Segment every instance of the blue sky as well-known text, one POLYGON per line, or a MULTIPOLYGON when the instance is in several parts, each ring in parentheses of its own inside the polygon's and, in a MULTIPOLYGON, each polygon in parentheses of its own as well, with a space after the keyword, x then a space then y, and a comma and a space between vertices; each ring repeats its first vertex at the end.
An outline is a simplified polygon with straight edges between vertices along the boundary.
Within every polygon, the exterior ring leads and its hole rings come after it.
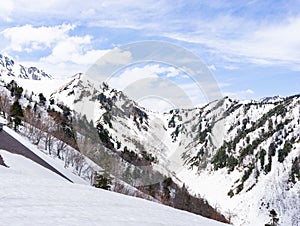
POLYGON ((35 65, 56 76, 70 76, 78 72, 83 72, 101 56, 116 47, 129 43, 146 40, 157 40, 166 41, 185 48, 197 55, 211 70, 219 84, 223 94, 240 99, 257 99, 267 96, 281 95, 285 96, 300 93, 300 1, 280 0, 251 1, 235 0, 230 1, 222 0, 156 1, 148 0, 138 1, 128 0, 116 1, 112 0, 104 1, 53 0, 46 3, 35 0, 5 0, 1 2, 0 17, 0 46, 1 52, 13 57, 18 61, 28 66, 35 65))

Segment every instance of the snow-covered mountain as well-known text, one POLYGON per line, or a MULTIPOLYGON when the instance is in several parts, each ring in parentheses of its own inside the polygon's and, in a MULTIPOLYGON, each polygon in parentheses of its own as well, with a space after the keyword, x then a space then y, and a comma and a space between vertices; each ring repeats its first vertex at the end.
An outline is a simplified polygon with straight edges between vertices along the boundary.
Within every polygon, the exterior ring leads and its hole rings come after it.
MULTIPOLYGON (((135 187, 148 183, 155 183, 163 178, 147 174, 146 181, 136 176, 136 172, 141 173, 145 169, 159 171, 161 175, 170 177, 178 184, 187 186, 192 193, 199 194, 236 225, 263 225, 269 221, 269 213, 272 208, 278 213, 280 225, 299 225, 300 197, 300 95, 288 97, 275 97, 267 98, 257 101, 243 101, 233 100, 228 97, 209 103, 205 107, 190 109, 176 109, 164 114, 155 113, 141 107, 135 102, 129 99, 125 94, 110 87, 104 83, 100 84, 87 78, 83 74, 78 74, 55 92, 47 95, 47 103, 45 107, 50 111, 57 111, 62 115, 72 116, 72 125, 78 131, 77 143, 80 151, 102 167, 109 166, 109 170, 116 176, 135 187), (104 146, 103 152, 98 152, 100 140, 104 146), (74 115, 81 116, 75 119, 74 115)), ((175 194, 170 186, 165 192, 169 199, 175 194)), ((36 87, 30 86, 28 91, 34 91, 36 87)))
MULTIPOLYGON (((1 95, 0 102, 0 112, 5 117, 11 114, 10 110, 12 105, 17 102, 23 110, 22 124, 18 129, 20 134, 24 136, 40 150, 58 161, 60 165, 67 169, 88 183, 93 184, 98 173, 103 173, 103 169, 81 153, 77 151, 77 144, 74 143, 73 130, 71 125, 73 114, 67 106, 61 102, 55 101, 44 96, 44 92, 39 93, 37 88, 45 83, 39 80, 29 80, 21 78, 17 79, 7 79, 0 79, 0 91, 1 95), (24 93, 22 87, 27 87, 24 93)), ((149 191, 138 189, 129 184, 127 180, 122 180, 125 178, 114 177, 111 186, 111 190, 132 196, 140 197, 157 202, 163 202, 164 195, 168 195, 169 191, 173 191, 172 199, 177 201, 176 207, 182 209, 190 211, 190 207, 185 204, 184 197, 191 199, 193 203, 198 205, 192 212, 221 221, 226 222, 225 218, 215 210, 203 199, 191 196, 185 188, 181 189, 177 184, 170 180, 166 180, 163 187, 159 184, 154 188, 156 193, 155 197, 149 195, 149 191)), ((115 155, 111 155, 110 159, 115 159, 115 163, 123 162, 119 156, 115 155)), ((131 166, 125 164, 124 175, 131 166)), ((81 75, 79 74, 72 80, 78 80, 81 75)), ((48 90, 52 89, 47 80, 48 90)), ((151 157, 145 152, 143 157, 151 157)), ((116 164, 109 164, 112 166, 119 166, 116 164)), ((99 143, 99 139, 97 139, 95 144, 99 143)), ((65 90, 64 86, 59 90, 65 90)), ((98 137, 97 130, 95 130, 97 138, 98 137)), ((160 177, 162 180, 168 178, 160 177)), ((78 144, 81 142, 78 138, 78 144)), ((8 124, 12 125, 13 121, 8 124)), ((16 139, 20 140, 20 136, 16 139)), ((132 171, 136 172, 136 168, 132 171)), ((88 148, 87 143, 85 148, 88 148)))
POLYGON ((7 56, 0 54, 0 71, 1 77, 7 76, 11 77, 27 79, 38 80, 45 80, 52 79, 52 76, 39 69, 35 67, 26 67, 22 65, 15 63, 15 61, 7 56))
POLYGON ((36 94, 42 93, 45 97, 49 98, 50 95, 62 85, 67 83, 71 79, 67 77, 65 78, 55 78, 51 75, 36 67, 27 67, 17 63, 14 60, 7 56, 0 54, 0 82, 8 84, 13 80, 20 84, 26 93, 27 92, 29 96, 32 92, 36 94))
MULTIPOLYGON (((154 113, 143 108, 133 101, 127 98, 125 94, 110 87, 106 84, 97 84, 79 76, 51 96, 57 102, 61 101, 73 109, 86 116, 88 122, 93 121, 102 142, 107 148, 118 153, 134 165, 147 165, 147 160, 162 172, 172 174, 196 193, 204 195, 210 203, 213 203, 237 225, 259 225, 267 223, 269 219, 269 211, 275 208, 280 219, 280 225, 296 225, 300 223, 299 215, 300 209, 300 175, 299 171, 300 147, 300 96, 268 98, 261 101, 241 101, 233 100, 227 97, 208 104, 201 108, 172 110, 168 113, 162 114, 154 113)), ((96 153, 86 152, 89 157, 96 153)))
POLYGON ((272 97, 267 97, 263 98, 260 100, 259 101, 259 102, 266 103, 274 103, 282 101, 284 101, 285 98, 281 96, 276 96, 272 97))

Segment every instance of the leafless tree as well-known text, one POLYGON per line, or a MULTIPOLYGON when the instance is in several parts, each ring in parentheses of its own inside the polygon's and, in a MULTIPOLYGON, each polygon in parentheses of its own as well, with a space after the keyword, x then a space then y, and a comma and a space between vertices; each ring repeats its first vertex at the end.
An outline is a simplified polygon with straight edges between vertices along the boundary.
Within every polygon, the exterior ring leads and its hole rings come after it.
POLYGON ((62 140, 58 139, 57 143, 56 144, 56 153, 58 158, 62 159, 64 158, 62 154, 61 156, 61 152, 65 151, 67 147, 67 144, 62 140))
POLYGON ((31 139, 34 133, 34 131, 35 127, 33 126, 35 122, 35 118, 31 108, 29 106, 25 108, 24 113, 24 120, 25 124, 24 122, 26 132, 26 136, 31 139))
POLYGON ((86 163, 85 159, 83 155, 79 153, 78 152, 74 159, 75 161, 74 160, 75 169, 76 169, 79 176, 81 175, 81 172, 83 168, 86 163))
POLYGON ((4 119, 5 117, 6 119, 6 114, 9 112, 10 102, 9 96, 5 93, 7 92, 2 91, 0 94, 0 111, 2 111, 4 119))
POLYGON ((53 135, 55 131, 55 123, 51 118, 47 118, 44 124, 44 128, 45 138, 45 150, 49 149, 48 150, 50 156, 52 151, 55 138, 53 135))
POLYGON ((44 142, 45 146, 45 150, 48 150, 49 155, 51 155, 52 150, 54 142, 54 136, 52 136, 50 132, 46 132, 45 135, 45 144, 44 142))
POLYGON ((133 190, 132 192, 128 186, 125 186, 125 184, 117 182, 116 181, 113 187, 113 191, 119 193, 127 195, 133 195, 133 190))
POLYGON ((232 210, 228 209, 226 212, 227 218, 230 224, 233 222, 231 222, 232 218, 233 218, 237 216, 232 210))
POLYGON ((36 125, 34 131, 33 139, 33 143, 36 145, 39 145, 40 142, 44 136, 45 126, 45 124, 40 120, 36 120, 38 121, 34 124, 36 125))
POLYGON ((43 122, 43 120, 38 117, 37 118, 37 113, 36 113, 29 107, 27 107, 24 112, 24 121, 26 122, 25 125, 26 132, 28 137, 32 140, 33 144, 38 145, 42 139, 45 135, 46 134, 44 134, 47 129, 47 123, 43 122))
POLYGON ((90 166, 88 166, 82 171, 82 175, 83 175, 88 179, 89 179, 91 186, 94 182, 94 176, 96 171, 90 166))
POLYGON ((67 149, 65 152, 65 156, 63 157, 64 161, 64 168, 68 168, 70 163, 70 155, 71 151, 67 149))

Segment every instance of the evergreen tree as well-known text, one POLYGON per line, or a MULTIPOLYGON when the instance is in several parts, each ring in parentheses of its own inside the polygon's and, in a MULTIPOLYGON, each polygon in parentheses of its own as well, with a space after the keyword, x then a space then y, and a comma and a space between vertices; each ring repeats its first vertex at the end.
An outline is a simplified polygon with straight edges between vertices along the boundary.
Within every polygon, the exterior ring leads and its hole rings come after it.
POLYGON ((259 156, 261 167, 262 170, 264 168, 265 160, 265 155, 267 154, 266 150, 262 149, 259 153, 259 156))
POLYGON ((54 105, 55 103, 54 99, 50 99, 50 105, 54 105))
POLYGON ((37 96, 39 96, 39 103, 43 105, 45 105, 46 101, 46 99, 42 93, 41 93, 37 96))
POLYGON ((13 121, 14 123, 14 130, 16 131, 18 126, 21 124, 21 117, 25 116, 23 115, 23 111, 21 106, 18 100, 19 99, 17 99, 10 108, 10 113, 11 117, 14 117, 13 121))
POLYGON ((22 95, 23 91, 23 88, 18 86, 17 86, 14 91, 14 94, 17 99, 20 99, 22 95))
POLYGON ((108 190, 112 189, 111 188, 112 183, 112 179, 108 173, 104 172, 104 174, 96 174, 95 179, 95 183, 93 185, 94 187, 103 189, 108 190))
POLYGON ((269 214, 269 215, 271 219, 270 218, 270 223, 265 224, 265 226, 278 226, 279 218, 278 219, 277 214, 275 210, 273 209, 272 209, 269 214))
POLYGON ((23 91, 23 88, 18 86, 16 82, 13 80, 8 84, 7 84, 6 88, 11 92, 11 96, 15 96, 18 99, 20 99, 22 95, 23 91))
POLYGON ((296 177, 299 181, 300 179, 300 162, 298 157, 296 157, 292 162, 292 166, 290 176, 290 181, 295 184, 297 182, 296 179, 296 177))

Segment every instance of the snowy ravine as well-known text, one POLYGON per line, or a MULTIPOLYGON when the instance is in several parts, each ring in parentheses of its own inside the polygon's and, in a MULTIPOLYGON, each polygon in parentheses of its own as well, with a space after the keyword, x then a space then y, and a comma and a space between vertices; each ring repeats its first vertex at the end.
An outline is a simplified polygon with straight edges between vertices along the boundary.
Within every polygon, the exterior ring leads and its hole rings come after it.
POLYGON ((106 144, 108 148, 114 148, 121 152, 125 147, 141 155, 144 150, 157 158, 157 166, 167 167, 172 172, 196 194, 202 195, 236 225, 261 225, 269 222, 269 211, 274 208, 278 214, 280 226, 290 225, 298 226, 300 222, 298 215, 300 208, 300 183, 298 178, 291 182, 292 175, 297 178, 292 171, 292 164, 299 170, 300 146, 300 96, 266 98, 259 101, 243 101, 233 100, 227 97, 210 103, 201 108, 187 109, 179 109, 163 114, 155 113, 141 107, 136 103, 128 98, 125 94, 110 87, 106 84, 97 84, 90 81, 81 75, 79 75, 51 96, 56 102, 62 102, 71 108, 86 115, 88 121, 92 120, 101 129, 99 133, 106 134, 109 141, 106 144))
MULTIPOLYGON (((66 83, 47 78, 47 82, 25 79, 17 79, 18 85, 25 87, 25 93, 35 92, 32 96, 33 103, 39 101, 37 94, 41 91, 47 97, 46 106, 40 109, 45 113, 47 108, 60 113, 64 112, 60 106, 66 106, 70 109, 85 115, 87 128, 94 133, 98 144, 100 134, 105 147, 114 153, 131 152, 135 153, 139 158, 150 159, 150 164, 166 175, 172 171, 173 179, 185 184, 192 193, 199 194, 203 197, 216 209, 226 216, 235 226, 251 226, 264 225, 270 221, 269 213, 272 208, 277 212, 280 226, 300 226, 300 95, 288 97, 270 97, 255 101, 244 101, 234 100, 227 97, 209 103, 201 108, 185 109, 176 109, 164 114, 156 113, 142 107, 137 103, 127 97, 123 92, 116 90, 104 83, 99 84, 89 80, 82 74, 78 74, 66 83), (39 88, 48 85, 46 92, 39 88), (57 91, 50 93, 58 87, 57 91)), ((12 78, 7 75, 7 68, 0 72, 0 88, 8 92, 3 84, 9 83, 12 78)), ((92 149, 82 145, 79 150, 96 163, 103 166, 92 157, 96 156, 92 149)), ((21 101, 24 108, 30 102, 24 97, 21 101)))
POLYGON ((187 226, 220 226, 224 224, 182 211, 178 210, 155 203, 95 188, 85 185, 74 184, 67 182, 62 178, 31 161, 21 156, 12 154, 0 149, 0 154, 9 168, 0 165, 0 211, 1 225, 10 226, 36 225, 50 226, 54 225, 61 226, 80 226, 85 225, 94 226, 118 226, 122 225, 137 226, 160 226, 158 225, 187 226))

